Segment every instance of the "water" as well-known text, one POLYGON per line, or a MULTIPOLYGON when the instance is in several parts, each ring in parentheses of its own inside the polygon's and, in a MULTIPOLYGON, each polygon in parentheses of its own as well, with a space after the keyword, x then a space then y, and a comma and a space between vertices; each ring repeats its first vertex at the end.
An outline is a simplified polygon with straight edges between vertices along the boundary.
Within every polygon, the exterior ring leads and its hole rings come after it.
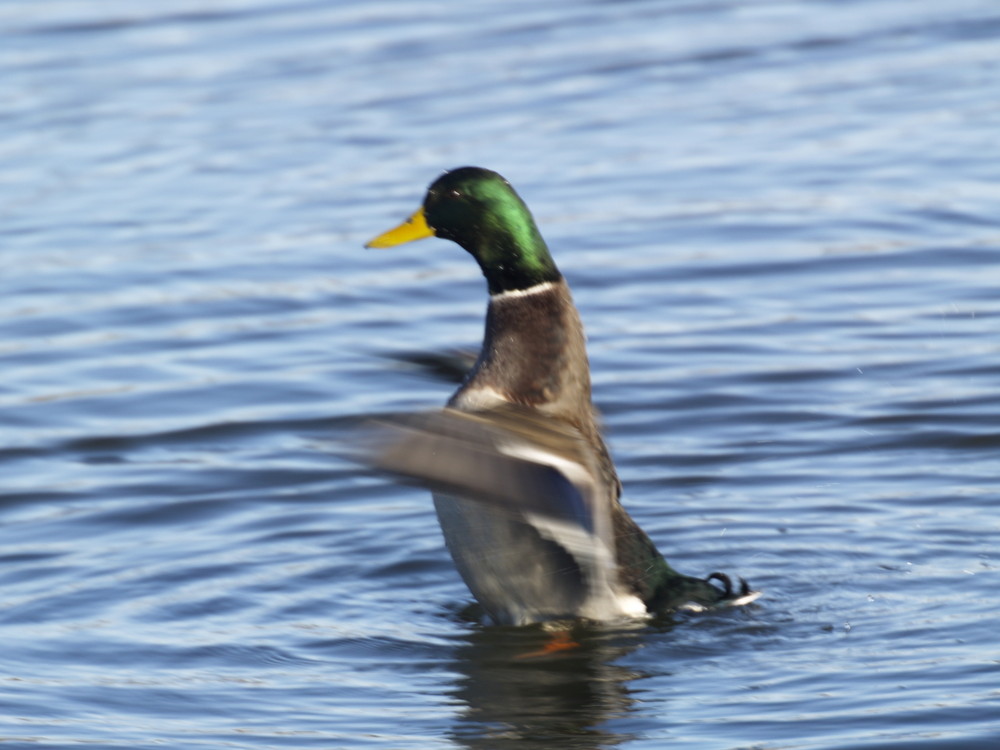
POLYGON ((993 748, 1000 742, 1000 655, 996 643, 1000 397, 998 391, 1000 12, 990 1, 870 0, 866 2, 402 2, 12 2, 0 7, 0 425, 0 733, 7 747, 378 748, 993 748), (485 288, 470 258, 437 240, 377 253, 360 245, 407 214, 442 168, 480 164, 503 172, 526 198, 573 289, 589 332, 596 393, 632 512, 680 570, 738 572, 766 593, 751 609, 577 632, 582 648, 548 660, 516 659, 542 642, 538 630, 484 627, 443 549, 428 496, 369 475, 336 456, 360 417, 442 404, 453 386, 406 361, 477 345, 481 332, 485 288))

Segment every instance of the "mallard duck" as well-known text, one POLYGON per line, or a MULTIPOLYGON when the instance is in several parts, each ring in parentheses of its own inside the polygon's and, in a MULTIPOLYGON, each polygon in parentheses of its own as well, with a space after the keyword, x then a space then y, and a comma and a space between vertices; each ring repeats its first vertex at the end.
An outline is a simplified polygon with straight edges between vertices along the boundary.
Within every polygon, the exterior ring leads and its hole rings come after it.
POLYGON ((620 503, 621 485, 601 433, 591 397, 591 381, 582 323, 569 291, 525 203, 503 177, 484 168, 464 167, 445 173, 431 184, 421 207, 401 225, 374 238, 365 247, 386 248, 433 236, 454 241, 475 257, 486 279, 489 295, 484 341, 477 360, 443 411, 400 418, 371 460, 377 466, 432 489, 436 511, 448 549, 469 590, 496 623, 518 625, 571 618, 607 621, 685 607, 697 609, 744 603, 757 597, 741 578, 736 590, 727 576, 715 572, 704 579, 684 575, 673 569, 620 503))

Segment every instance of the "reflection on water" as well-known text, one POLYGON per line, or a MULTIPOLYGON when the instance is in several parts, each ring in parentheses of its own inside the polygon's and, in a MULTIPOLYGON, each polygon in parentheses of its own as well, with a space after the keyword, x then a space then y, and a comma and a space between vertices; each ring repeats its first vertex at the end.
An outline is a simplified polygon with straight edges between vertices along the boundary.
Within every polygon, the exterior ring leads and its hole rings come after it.
POLYGON ((471 630, 456 649, 452 669, 458 673, 451 695, 462 705, 451 736, 459 745, 477 750, 507 748, 575 748, 579 750, 613 747, 631 739, 630 734, 611 730, 608 722, 625 716, 634 708, 629 684, 645 675, 615 662, 640 647, 648 627, 637 625, 630 627, 576 627, 571 634, 580 647, 543 656, 537 654, 553 636, 541 628, 486 627, 471 630))

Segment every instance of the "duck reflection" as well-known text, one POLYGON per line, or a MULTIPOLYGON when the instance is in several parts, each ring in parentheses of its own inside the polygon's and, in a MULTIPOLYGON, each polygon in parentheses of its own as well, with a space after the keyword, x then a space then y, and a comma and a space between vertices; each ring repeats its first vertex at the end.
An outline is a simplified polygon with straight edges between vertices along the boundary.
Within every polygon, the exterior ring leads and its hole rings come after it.
POLYGON ((452 695, 463 707, 450 736, 458 745, 475 750, 513 748, 520 750, 572 748, 582 750, 612 747, 634 738, 630 733, 615 731, 610 723, 634 710, 629 684, 648 675, 616 662, 639 647, 650 627, 637 623, 623 627, 576 624, 568 633, 576 647, 544 654, 554 635, 544 627, 486 627, 472 630, 455 652, 454 670, 458 675, 452 695))

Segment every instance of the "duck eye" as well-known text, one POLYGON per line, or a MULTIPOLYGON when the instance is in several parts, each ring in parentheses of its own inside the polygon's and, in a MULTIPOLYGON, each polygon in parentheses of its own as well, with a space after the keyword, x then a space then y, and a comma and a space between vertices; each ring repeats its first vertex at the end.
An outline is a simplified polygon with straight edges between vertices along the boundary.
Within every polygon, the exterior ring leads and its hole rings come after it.
POLYGON ((458 189, 451 189, 449 192, 449 197, 456 198, 460 198, 462 194, 458 189))

